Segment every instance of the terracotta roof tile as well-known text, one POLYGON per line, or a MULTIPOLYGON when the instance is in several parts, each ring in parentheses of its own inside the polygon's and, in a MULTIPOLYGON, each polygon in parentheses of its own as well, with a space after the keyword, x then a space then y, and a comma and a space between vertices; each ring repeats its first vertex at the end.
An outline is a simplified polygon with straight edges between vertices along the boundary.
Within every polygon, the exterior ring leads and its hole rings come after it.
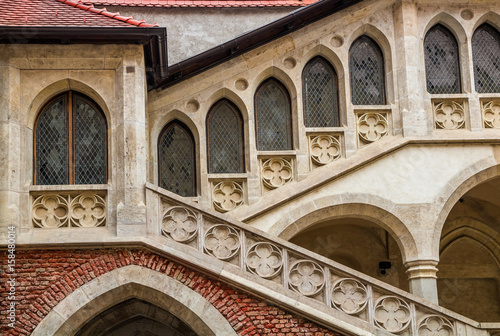
POLYGON ((82 0, 88 4, 114 6, 130 6, 153 7, 210 7, 214 8, 233 7, 304 7, 319 0, 82 0))
POLYGON ((131 17, 124 17, 119 15, 119 13, 112 13, 105 10, 94 8, 93 4, 85 5, 81 1, 69 0, 0 0, 0 26, 49 26, 56 27, 60 26, 83 27, 128 27, 132 26, 145 27, 153 27, 157 24, 148 24, 141 20, 135 20, 131 17))

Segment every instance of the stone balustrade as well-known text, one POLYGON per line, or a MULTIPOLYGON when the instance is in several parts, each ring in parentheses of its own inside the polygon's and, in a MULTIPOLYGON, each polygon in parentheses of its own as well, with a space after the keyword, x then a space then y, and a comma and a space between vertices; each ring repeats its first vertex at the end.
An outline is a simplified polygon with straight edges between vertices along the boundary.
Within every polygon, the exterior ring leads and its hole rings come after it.
POLYGON ((215 211, 203 210, 195 204, 186 204, 181 197, 148 183, 147 199, 156 213, 148 214, 150 230, 166 237, 165 245, 171 248, 205 255, 225 263, 224 269, 241 275, 247 286, 254 281, 267 287, 269 297, 275 297, 274 292, 296 297, 298 302, 307 304, 327 314, 345 317, 351 323, 372 333, 369 328, 399 335, 489 335, 485 330, 479 330, 480 324, 422 299, 311 252, 231 219, 215 211))

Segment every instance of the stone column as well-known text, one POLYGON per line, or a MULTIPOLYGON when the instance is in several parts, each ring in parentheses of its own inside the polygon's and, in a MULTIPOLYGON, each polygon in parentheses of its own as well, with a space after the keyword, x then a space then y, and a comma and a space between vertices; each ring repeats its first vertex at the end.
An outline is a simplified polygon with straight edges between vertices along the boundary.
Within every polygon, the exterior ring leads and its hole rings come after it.
POLYGON ((13 47, 8 45, 3 47, 5 53, 0 55, 0 162, 0 212, 1 216, 0 225, 0 237, 3 244, 7 240, 2 238, 7 236, 7 227, 12 226, 19 227, 20 217, 20 195, 22 191, 21 182, 21 146, 24 146, 21 139, 20 90, 20 72, 18 68, 10 65, 10 60, 6 55, 13 52, 13 47))
POLYGON ((417 18, 418 12, 415 3, 410 0, 397 0, 394 6, 395 38, 395 66, 397 74, 397 86, 399 101, 399 106, 402 117, 402 131, 404 136, 425 136, 428 132, 428 117, 426 112, 424 103, 425 81, 419 80, 424 78, 424 72, 425 64, 423 58, 423 42, 418 35, 418 29, 417 18))
POLYGON ((408 275, 410 292, 415 295, 419 296, 433 303, 438 304, 437 282, 437 278, 436 274, 438 270, 437 267, 438 262, 434 260, 417 260, 405 263, 406 271, 408 275))
POLYGON ((112 129, 114 148, 111 161, 115 178, 113 183, 116 208, 117 236, 137 236, 146 234, 146 221, 145 188, 147 166, 146 119, 146 86, 144 64, 141 45, 134 49, 126 45, 127 50, 124 54, 122 63, 116 70, 116 124, 112 129))

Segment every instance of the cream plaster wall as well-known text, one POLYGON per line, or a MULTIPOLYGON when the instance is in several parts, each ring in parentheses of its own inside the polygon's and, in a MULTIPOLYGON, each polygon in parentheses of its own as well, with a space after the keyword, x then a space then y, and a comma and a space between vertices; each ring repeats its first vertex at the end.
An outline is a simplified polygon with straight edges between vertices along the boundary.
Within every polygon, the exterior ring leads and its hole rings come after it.
POLYGON ((138 20, 144 19, 148 23, 156 23, 161 27, 166 27, 167 31, 168 63, 173 64, 228 41, 242 34, 278 19, 296 9, 298 7, 257 8, 174 8, 123 6, 106 6, 107 11, 118 12, 123 16, 130 16, 138 20))

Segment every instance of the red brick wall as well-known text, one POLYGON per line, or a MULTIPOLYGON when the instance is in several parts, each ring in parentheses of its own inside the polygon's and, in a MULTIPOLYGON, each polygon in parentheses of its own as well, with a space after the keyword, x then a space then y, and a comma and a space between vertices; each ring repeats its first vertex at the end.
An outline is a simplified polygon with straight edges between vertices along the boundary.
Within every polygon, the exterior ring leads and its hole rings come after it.
POLYGON ((340 334, 322 328, 315 324, 300 318, 251 295, 246 294, 214 279, 196 272, 157 254, 141 249, 100 249, 78 250, 18 250, 16 256, 17 285, 16 290, 16 321, 14 330, 7 326, 8 302, 6 263, 6 252, 3 253, 0 275, 0 322, 2 335, 28 335, 55 305, 80 286, 97 277, 117 268, 132 264, 148 268, 169 275, 192 289, 207 299, 224 316, 239 335, 314 336, 331 336, 340 334))

